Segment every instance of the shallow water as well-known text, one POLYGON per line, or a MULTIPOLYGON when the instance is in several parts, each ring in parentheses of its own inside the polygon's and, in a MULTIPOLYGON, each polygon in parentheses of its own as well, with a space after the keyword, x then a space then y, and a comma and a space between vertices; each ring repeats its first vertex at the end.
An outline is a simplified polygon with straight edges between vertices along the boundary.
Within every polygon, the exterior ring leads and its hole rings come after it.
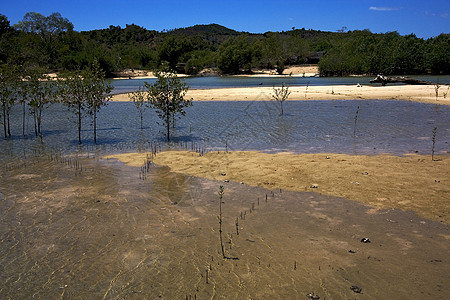
POLYGON ((75 167, 65 160, 36 155, 27 165, 17 165, 1 171, 0 204, 1 217, 0 236, 0 299, 203 299, 207 298, 248 299, 308 299, 306 294, 313 293, 324 299, 350 299, 355 297, 367 299, 448 299, 450 295, 447 282, 450 275, 449 246, 450 231, 448 226, 419 218, 413 214, 396 210, 374 211, 363 205, 339 198, 310 193, 298 193, 249 187, 243 184, 208 181, 171 173, 164 167, 150 166, 146 179, 142 180, 138 168, 127 167, 114 160, 103 160, 96 157, 75 157, 82 168, 75 167), (221 258, 218 228, 218 186, 225 184, 223 225, 224 246, 227 259, 221 258), (362 243, 361 238, 369 238, 371 243, 362 243))
MULTIPOLYGON (((355 84, 371 85, 370 80, 374 79, 374 76, 369 77, 365 76, 341 77, 302 77, 298 76, 276 77, 247 77, 225 76, 218 76, 216 77, 188 77, 183 79, 191 89, 225 88, 236 87, 277 86, 283 83, 289 86, 314 86, 337 85, 357 85, 355 84)), ((144 85, 144 81, 153 84, 157 79, 128 79, 112 80, 111 82, 114 87, 113 92, 116 94, 132 92, 138 90, 138 88, 144 85)), ((450 76, 409 76, 412 78, 432 82, 438 82, 441 84, 450 84, 450 76)))
MULTIPOLYGON (((192 107, 187 108, 185 116, 178 120, 176 128, 173 132, 172 147, 195 143, 208 150, 224 149, 233 150, 257 150, 271 152, 287 151, 297 153, 311 153, 315 152, 334 153, 367 154, 390 153, 399 155, 408 153, 431 154, 433 128, 437 127, 435 153, 446 153, 450 139, 450 106, 401 101, 289 101, 284 104, 285 115, 281 117, 278 103, 263 101, 207 102, 195 102, 192 107), (355 128, 355 116, 359 106, 359 109, 355 128)), ((52 148, 67 153, 98 151, 109 153, 144 150, 156 143, 165 144, 164 128, 157 124, 158 119, 153 111, 147 110, 144 117, 144 129, 140 129, 137 110, 132 102, 113 102, 102 109, 98 115, 97 145, 93 145, 93 133, 88 118, 83 119, 82 146, 78 146, 76 119, 66 108, 60 105, 52 105, 44 112, 43 127, 43 139, 33 138, 31 120, 27 120, 27 137, 21 137, 21 112, 19 107, 15 107, 11 113, 13 139, 0 140, 1 157, 5 158, 25 155, 31 151, 47 151, 52 148)))
MULTIPOLYGON (((98 114, 98 145, 93 145, 91 128, 83 126, 83 145, 78 147, 76 127, 72 115, 62 106, 54 105, 44 112, 43 140, 28 135, 21 138, 20 108, 15 108, 12 117, 14 138, 0 141, 0 281, 0 299, 185 299, 226 298, 230 299, 267 298, 273 299, 306 298, 312 292, 324 299, 363 297, 369 299, 450 298, 447 284, 450 270, 449 227, 398 210, 378 211, 348 200, 311 193, 298 193, 251 188, 243 184, 208 181, 169 172, 168 168, 151 165, 148 172, 101 158, 103 154, 147 150, 154 146, 165 147, 164 136, 155 116, 147 111, 144 130, 139 129, 138 115, 133 103, 111 103, 98 114), (221 258, 218 234, 218 187, 225 183, 224 214, 224 237, 227 259, 221 258), (352 285, 363 289, 358 294, 351 290, 352 285), (363 237, 370 237, 371 243, 360 243, 363 237), (239 236, 235 233, 237 219, 239 236)), ((281 118, 276 102, 196 102, 178 122, 171 147, 187 147, 193 142, 209 151, 214 149, 308 152, 382 153, 402 154, 409 152, 430 153, 432 129, 438 127, 436 152, 447 152, 450 132, 450 112, 447 106, 394 101, 334 101, 288 102, 285 106, 286 115, 281 118), (359 109, 355 138, 354 119, 358 105, 359 109)), ((28 120, 27 133, 33 124, 28 120)))

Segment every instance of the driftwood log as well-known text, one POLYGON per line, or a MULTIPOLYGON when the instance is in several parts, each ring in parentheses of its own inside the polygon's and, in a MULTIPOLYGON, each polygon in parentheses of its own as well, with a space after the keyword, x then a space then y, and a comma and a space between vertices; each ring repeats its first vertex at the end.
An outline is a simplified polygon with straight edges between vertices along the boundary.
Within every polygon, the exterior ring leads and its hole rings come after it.
POLYGON ((391 77, 386 76, 382 75, 377 75, 376 79, 370 80, 370 83, 381 83, 383 87, 384 86, 388 83, 402 83, 414 85, 432 85, 435 83, 410 78, 405 76, 391 77))

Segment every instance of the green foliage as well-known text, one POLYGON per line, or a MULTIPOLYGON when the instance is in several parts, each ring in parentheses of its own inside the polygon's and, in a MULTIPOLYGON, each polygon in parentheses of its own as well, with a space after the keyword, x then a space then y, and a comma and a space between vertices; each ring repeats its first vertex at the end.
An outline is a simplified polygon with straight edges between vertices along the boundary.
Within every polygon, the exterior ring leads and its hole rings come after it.
POLYGON ((94 141, 96 144, 96 120, 97 114, 101 107, 106 105, 111 95, 112 87, 110 83, 106 82, 104 74, 98 62, 94 62, 91 68, 83 70, 79 70, 63 73, 58 77, 58 93, 62 101, 62 103, 69 107, 75 114, 77 118, 78 130, 78 144, 82 143, 81 138, 82 118, 85 113, 91 115, 93 119, 94 141))
POLYGON ((45 75, 43 69, 33 68, 35 69, 29 70, 28 75, 25 81, 21 83, 24 88, 22 94, 23 100, 24 102, 28 100, 27 104, 30 108, 31 112, 33 116, 35 131, 35 135, 38 136, 38 135, 42 137, 42 121, 43 111, 50 103, 54 102, 55 96, 54 88, 53 83, 49 81, 49 76, 45 75))
POLYGON ((433 74, 450 74, 450 34, 442 34, 434 38, 430 39, 426 42, 426 64, 433 74))
POLYGON ((18 71, 16 67, 4 65, 0 67, 0 100, 2 116, 2 120, 4 131, 4 138, 11 137, 10 124, 10 111, 17 99, 18 94, 17 90, 19 89, 20 81, 19 75, 18 71))
POLYGON ((281 115, 284 115, 284 111, 283 106, 284 101, 288 98, 290 94, 288 85, 286 87, 283 81, 281 88, 277 88, 273 87, 273 90, 274 94, 272 96, 274 99, 280 103, 281 113, 281 115))
POLYGON ((60 13, 53 13, 47 17, 46 17, 39 13, 33 12, 29 12, 24 16, 23 20, 18 22, 14 27, 19 30, 39 37, 39 42, 36 43, 39 49, 46 57, 50 66, 55 66, 57 57, 57 43, 58 39, 64 32, 73 30, 73 25, 67 18, 63 18, 60 13))
POLYGON ((279 74, 283 72, 285 65, 290 64, 296 64, 303 63, 310 51, 308 42, 295 32, 291 34, 283 34, 270 32, 263 35, 265 36, 260 40, 258 46, 260 49, 261 56, 259 60, 259 65, 262 67, 271 68, 276 67, 279 74))
POLYGON ((249 36, 243 35, 235 38, 231 38, 226 41, 219 47, 217 55, 217 65, 220 70, 224 73, 229 74, 237 74, 242 72, 250 72, 255 53, 254 49, 252 49, 252 45, 249 36))
POLYGON ((357 32, 349 32, 346 37, 339 41, 326 54, 321 60, 319 64, 320 74, 330 76, 339 76, 351 74, 380 74, 391 75, 424 74, 430 73, 437 74, 448 74, 450 63, 450 42, 448 34, 442 34, 436 38, 426 41, 413 35, 402 36, 395 32, 391 32, 383 34, 373 34, 367 31, 357 32))
POLYGON ((97 61, 94 61, 92 67, 87 71, 85 73, 83 78, 85 83, 87 95, 87 113, 92 116, 94 135, 94 143, 98 142, 97 141, 96 126, 97 114, 100 110, 102 106, 106 106, 108 102, 111 98, 111 94, 110 94, 113 89, 111 83, 105 80, 105 75, 97 61))
POLYGON ((142 87, 138 87, 140 88, 136 91, 128 94, 128 96, 134 103, 139 113, 140 119, 140 128, 143 129, 143 114, 145 110, 145 104, 144 106, 147 97, 147 93, 142 87))
POLYGON ((175 118, 177 114, 181 115, 185 115, 184 108, 192 105, 192 99, 183 99, 188 89, 187 84, 175 75, 168 67, 154 72, 157 80, 154 84, 144 83, 144 85, 148 90, 148 102, 151 107, 156 110, 157 115, 163 122, 166 128, 167 141, 170 142, 170 126, 175 127, 175 118))
POLYGON ((198 50, 190 53, 190 57, 189 58, 186 62, 185 69, 185 73, 190 75, 194 75, 199 73, 199 72, 205 68, 214 66, 215 64, 215 54, 213 51, 209 50, 198 50))
POLYGON ((83 114, 86 108, 86 99, 88 96, 86 92, 85 82, 83 80, 83 73, 79 70, 68 72, 63 73, 58 76, 58 93, 60 97, 63 104, 69 107, 75 114, 77 118, 78 130, 78 143, 81 144, 81 134, 82 120, 83 114))
POLYGON ((185 54, 192 51, 194 47, 191 41, 187 38, 183 39, 178 39, 173 36, 170 36, 164 40, 158 47, 157 51, 158 53, 158 57, 160 62, 167 62, 171 69, 175 69, 181 57, 185 54))
POLYGON ((327 76, 338 76, 352 74, 376 74, 381 73, 386 75, 405 74, 450 74, 450 42, 448 33, 426 40, 420 39, 413 35, 402 36, 396 32, 374 34, 367 30, 328 32, 306 29, 296 29, 280 32, 267 32, 263 34, 251 34, 244 32, 238 32, 216 24, 200 25, 160 32, 143 28, 134 24, 128 25, 124 28, 113 26, 105 29, 82 32, 74 32, 72 23, 57 12, 46 17, 36 12, 30 12, 17 24, 11 27, 6 16, 0 15, 0 62, 14 65, 37 66, 43 67, 50 71, 72 71, 89 67, 97 60, 107 77, 112 77, 115 73, 124 69, 157 69, 167 62, 173 70, 190 74, 196 74, 204 68, 218 68, 223 74, 233 74, 251 71, 253 67, 276 69, 281 74, 285 66, 306 63, 319 63, 320 73, 327 76))
POLYGON ((11 32, 12 29, 10 25, 10 22, 7 17, 1 14, 0 15, 0 37, 2 37, 4 33, 5 34, 9 32, 11 32))

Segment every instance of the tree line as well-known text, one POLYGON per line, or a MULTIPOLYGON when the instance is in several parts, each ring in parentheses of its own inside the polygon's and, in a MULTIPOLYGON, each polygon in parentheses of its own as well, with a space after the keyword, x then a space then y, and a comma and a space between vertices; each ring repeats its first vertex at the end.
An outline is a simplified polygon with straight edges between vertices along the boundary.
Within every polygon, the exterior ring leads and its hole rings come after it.
MULTIPOLYGON (((5 140, 11 137, 11 110, 16 104, 22 107, 22 135, 26 136, 25 127, 27 115, 31 115, 34 122, 34 132, 36 136, 43 137, 42 122, 45 109, 54 103, 62 103, 76 116, 78 137, 78 144, 82 143, 81 135, 82 121, 85 116, 90 116, 93 129, 93 140, 97 145, 97 115, 101 108, 107 105, 112 96, 113 87, 106 77, 98 62, 94 61, 91 67, 80 70, 60 72, 56 78, 52 78, 41 69, 32 69, 24 70, 14 67, 0 66, 0 91, 1 121, 5 140)), ((165 127, 167 140, 170 143, 171 128, 175 128, 176 119, 186 114, 184 108, 192 105, 192 99, 184 99, 188 88, 187 84, 173 72, 168 65, 163 65, 161 69, 153 71, 157 79, 153 84, 144 81, 144 87, 139 88, 137 92, 129 94, 130 99, 135 103, 139 112, 142 130, 143 114, 146 107, 153 108, 165 127)))
POLYGON ((140 120, 140 128, 143 129, 143 115, 146 107, 153 108, 162 122, 166 130, 166 134, 167 142, 170 142, 171 128, 175 128, 176 124, 176 119, 185 115, 185 107, 192 106, 192 99, 186 99, 184 98, 189 88, 186 83, 173 72, 168 65, 164 65, 158 70, 154 71, 157 81, 152 84, 145 82, 143 87, 139 87, 138 91, 128 94, 130 100, 134 102, 139 114, 140 120))
POLYGON ((69 71, 61 72, 56 79, 52 79, 42 68, 22 69, 18 67, 4 66, 0 66, 0 104, 4 138, 11 138, 11 109, 16 105, 20 105, 22 109, 22 135, 26 136, 25 127, 26 119, 29 113, 32 117, 34 122, 34 134, 42 138, 43 134, 42 127, 45 109, 54 103, 61 103, 68 107, 77 117, 78 139, 79 144, 82 144, 81 133, 83 116, 88 115, 92 118, 92 122, 94 137, 94 143, 97 143, 96 124, 97 114, 102 106, 106 105, 111 97, 111 92, 113 88, 110 83, 106 81, 105 76, 98 63, 95 60, 91 67, 81 70, 69 71))
POLYGON ((200 25, 160 32, 148 29, 132 24, 125 27, 111 26, 105 29, 79 32, 73 31, 73 24, 57 12, 46 17, 38 13, 30 12, 17 24, 11 25, 6 16, 0 15, 0 63, 15 66, 38 66, 49 71, 71 71, 88 67, 96 60, 109 77, 124 69, 156 69, 166 63, 173 69, 186 74, 196 74, 206 68, 213 68, 224 74, 248 73, 257 68, 275 69, 279 74, 289 65, 308 63, 318 63, 321 76, 339 76, 351 74, 383 74, 387 75, 416 74, 450 74, 450 34, 443 33, 436 37, 426 39, 418 38, 413 34, 402 36, 396 32, 380 33, 372 33, 368 30, 328 32, 306 29, 296 29, 280 32, 267 32, 263 34, 253 34, 245 32, 238 32, 216 24, 200 25))

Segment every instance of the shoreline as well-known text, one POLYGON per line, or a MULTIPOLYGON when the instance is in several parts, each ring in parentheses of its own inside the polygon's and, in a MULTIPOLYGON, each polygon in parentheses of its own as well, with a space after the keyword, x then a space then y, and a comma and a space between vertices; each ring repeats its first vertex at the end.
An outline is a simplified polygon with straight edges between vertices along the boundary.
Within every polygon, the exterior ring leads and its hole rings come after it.
MULTIPOLYGON (((385 155, 354 155, 330 153, 304 154, 279 153, 271 154, 254 151, 208 152, 202 156, 195 152, 174 150, 157 153, 152 162, 158 165, 169 167, 172 172, 214 180, 239 182, 254 186, 264 187, 270 190, 279 189, 301 192, 315 192, 325 195, 341 197, 368 205, 375 211, 394 209, 413 211, 423 218, 450 225, 450 206, 447 200, 450 188, 446 178, 450 178, 450 156, 440 155, 436 161, 432 161, 430 155, 419 155, 413 154, 401 156, 385 155)), ((124 153, 105 156, 106 159, 117 159, 128 166, 141 167, 147 159, 147 153, 124 153)))
MULTIPOLYGON (((319 70, 318 65, 311 64, 313 65, 295 65, 286 67, 281 75, 277 74, 274 69, 258 69, 252 70, 254 74, 246 74, 230 75, 237 77, 286 77, 290 76, 301 77, 313 77, 319 75, 319 70)), ((140 79, 151 79, 156 78, 152 71, 147 70, 143 70, 125 69, 118 73, 116 77, 112 78, 113 80, 140 79)), ((199 77, 220 76, 220 74, 215 70, 209 68, 203 70, 193 77, 199 77)), ((182 74, 177 74, 178 77, 189 77, 192 75, 182 74)))
MULTIPOLYGON (((450 95, 446 94, 449 87, 443 85, 438 97, 436 98, 435 90, 434 86, 414 85, 373 86, 347 85, 332 85, 330 86, 293 86, 289 87, 290 95, 286 101, 303 101, 326 100, 398 100, 447 105, 450 105, 450 95)), ((190 98, 194 101, 275 101, 273 98, 273 87, 265 87, 222 88, 206 89, 191 89, 186 93, 185 98, 190 98)), ((128 94, 116 94, 112 96, 112 101, 130 101, 128 94)))

